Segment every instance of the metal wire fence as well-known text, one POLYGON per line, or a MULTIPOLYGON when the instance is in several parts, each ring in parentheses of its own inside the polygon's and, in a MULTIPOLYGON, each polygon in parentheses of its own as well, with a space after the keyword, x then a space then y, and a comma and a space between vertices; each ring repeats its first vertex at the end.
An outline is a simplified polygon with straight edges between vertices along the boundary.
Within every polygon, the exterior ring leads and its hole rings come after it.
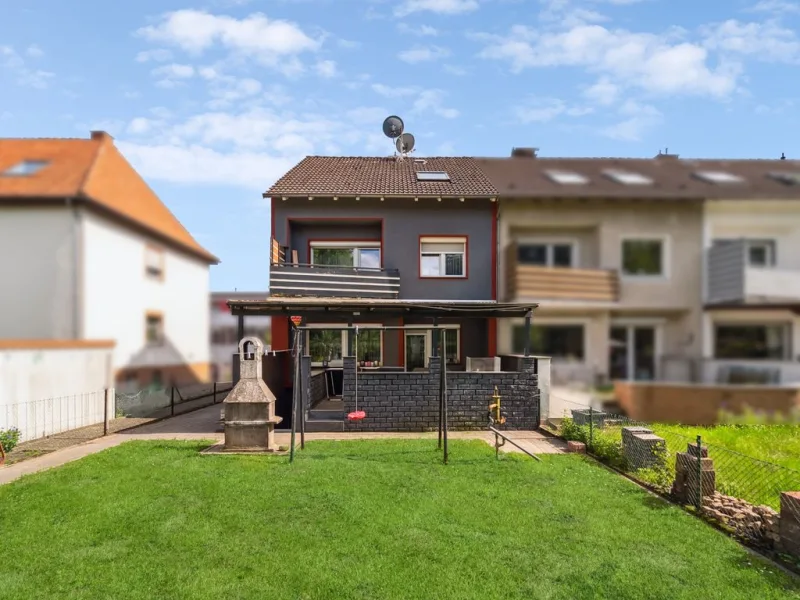
POLYGON ((705 441, 702 434, 691 436, 670 425, 638 422, 624 416, 558 398, 564 410, 564 417, 548 420, 546 427, 566 440, 585 444, 586 451, 606 464, 675 501, 691 508, 748 543, 765 549, 800 557, 800 471, 742 454, 723 446, 705 441))

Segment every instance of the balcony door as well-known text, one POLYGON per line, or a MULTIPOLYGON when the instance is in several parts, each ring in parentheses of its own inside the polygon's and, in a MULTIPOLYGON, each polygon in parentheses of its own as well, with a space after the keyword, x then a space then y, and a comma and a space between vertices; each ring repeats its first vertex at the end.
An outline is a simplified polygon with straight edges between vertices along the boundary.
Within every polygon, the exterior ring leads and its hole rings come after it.
POLYGON ((656 326, 648 325, 616 325, 611 327, 609 338, 609 375, 611 379, 651 381, 656 379, 656 362, 657 354, 658 330, 656 326))

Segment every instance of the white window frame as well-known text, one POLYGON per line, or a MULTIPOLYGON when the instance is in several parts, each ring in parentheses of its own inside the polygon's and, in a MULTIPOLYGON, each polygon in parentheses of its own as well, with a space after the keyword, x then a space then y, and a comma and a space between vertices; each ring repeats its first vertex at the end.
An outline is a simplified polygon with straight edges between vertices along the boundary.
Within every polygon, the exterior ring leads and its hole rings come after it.
POLYGON ((441 278, 454 279, 466 279, 468 270, 467 263, 468 258, 467 254, 468 240, 466 236, 441 237, 431 236, 424 236, 419 238, 419 277, 423 279, 437 279, 441 278), (455 251, 443 252, 423 252, 422 248, 425 243, 436 244, 463 244, 462 259, 462 274, 458 275, 446 275, 446 255, 451 254, 460 254, 455 251), (439 257, 439 264, 440 274, 436 275, 427 275, 423 274, 423 267, 422 263, 423 257, 437 256, 439 257))
POLYGON ((330 241, 328 242, 323 240, 317 241, 310 241, 310 253, 309 260, 310 264, 314 265, 314 249, 350 249, 354 250, 354 268, 367 268, 360 265, 360 255, 358 250, 365 249, 378 250, 379 254, 379 269, 383 261, 381 242, 377 241, 352 242, 342 241, 330 241))
MULTIPOLYGON (((316 323, 305 326, 308 328, 305 332, 305 347, 304 352, 308 352, 310 348, 310 329, 337 329, 347 326, 340 323, 334 323, 318 324, 316 323)), ((346 357, 347 347, 347 330, 341 330, 342 355, 346 357)), ((380 363, 384 366, 384 331, 379 331, 380 337, 380 363)), ((379 323, 359 323, 353 325, 362 328, 369 328, 382 327, 383 325, 379 323)), ((328 366, 335 367, 343 367, 343 360, 335 360, 328 363, 328 366)), ((323 362, 311 362, 312 366, 322 366, 323 362)))
POLYGON ((620 252, 619 269, 620 277, 625 280, 640 281, 665 281, 670 279, 671 273, 671 240, 670 236, 662 234, 628 234, 620 237, 620 252), (661 243, 662 247, 662 262, 660 274, 644 274, 626 273, 624 270, 624 249, 626 241, 657 241, 661 243))
MULTIPOLYGON (((517 246, 530 245, 539 245, 546 246, 546 265, 542 265, 553 268, 575 268, 580 264, 579 259, 579 252, 580 246, 578 240, 573 238, 543 238, 523 237, 516 240, 517 246), (553 263, 554 249, 554 245, 569 245, 571 248, 571 263, 569 267, 554 267, 553 263)), ((525 262, 524 266, 539 266, 537 265, 529 265, 525 262)))
MULTIPOLYGON (((623 317, 609 319, 608 334, 608 339, 609 345, 611 340, 610 333, 612 328, 622 328, 626 329, 626 344, 629 349, 633 349, 635 337, 634 328, 652 328, 654 332, 654 380, 658 380, 661 375, 661 359, 664 353, 663 347, 664 341, 664 329, 667 319, 658 317, 623 317)), ((627 361, 626 370, 628 374, 628 380, 633 380, 632 375, 635 369, 635 351, 629 351, 627 355, 627 361)))
POLYGON ((712 239, 712 245, 717 242, 722 243, 731 243, 743 240, 745 244, 746 254, 746 266, 756 268, 773 268, 777 266, 777 260, 778 240, 774 238, 756 237, 742 237, 738 238, 723 237, 712 239), (750 262, 750 249, 754 247, 765 247, 768 263, 766 266, 755 265, 750 262))
MULTIPOLYGON (((425 335, 425 368, 429 367, 429 359, 432 354, 433 348, 433 330, 429 329, 427 325, 406 325, 403 331, 403 339, 404 341, 402 361, 404 370, 406 369, 406 339, 408 335, 425 335)), ((460 364, 461 360, 461 324, 441 324, 438 329, 445 329, 449 331, 456 331, 456 363, 447 363, 450 364, 460 364)))

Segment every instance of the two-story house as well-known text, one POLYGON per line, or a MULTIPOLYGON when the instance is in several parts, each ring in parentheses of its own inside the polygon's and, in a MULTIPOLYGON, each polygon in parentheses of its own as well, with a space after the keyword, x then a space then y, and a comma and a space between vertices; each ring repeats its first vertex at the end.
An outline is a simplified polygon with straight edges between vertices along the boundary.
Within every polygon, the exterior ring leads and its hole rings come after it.
MULTIPOLYGON (((497 202, 495 189, 472 158, 397 159, 378 157, 307 157, 275 183, 266 195, 272 199, 272 233, 282 258, 275 257, 270 274, 270 293, 280 295, 345 295, 379 298, 486 301, 495 300, 497 202), (332 272, 329 267, 345 267, 343 272, 332 272)), ((412 370, 426 367, 433 348, 431 331, 410 329, 368 333, 360 340, 358 360, 412 370)), ((464 367, 466 356, 495 356, 496 321, 443 319, 441 325, 449 330, 445 358, 453 369, 464 367)), ((308 332, 307 347, 315 365, 340 364, 347 343, 343 332, 326 331, 324 323, 315 323, 316 331, 308 332)), ((288 346, 288 319, 275 319, 272 326, 273 348, 288 346)), ((392 320, 385 325, 414 325, 413 318, 392 320)))
POLYGON ((28 340, 115 340, 113 365, 117 386, 165 385, 209 380, 209 266, 219 261, 195 240, 115 147, 112 138, 103 132, 92 132, 90 139, 0 139, 0 338, 28 340))
POLYGON ((271 316, 272 353, 265 358, 264 378, 278 399, 277 413, 286 420, 291 417, 287 395, 298 391, 302 412, 316 429, 422 430, 437 427, 436 397, 448 386, 459 391, 452 396, 455 427, 485 426, 487 402, 498 386, 505 406, 516 413, 510 427, 535 428, 539 417, 536 363, 528 353, 502 361, 496 354, 497 320, 516 316, 529 324, 535 303, 505 304, 496 302, 497 197, 495 188, 473 158, 341 157, 314 157, 303 159, 263 195, 271 199, 272 215, 269 297, 259 301, 234 298, 227 302, 244 332, 254 316, 271 316), (367 412, 366 420, 344 420, 356 408, 367 412))
MULTIPOLYGON (((530 342, 535 352, 553 356, 552 376, 555 383, 594 382, 613 379, 699 381, 736 381, 726 371, 749 360, 785 361, 773 367, 786 374, 797 371, 791 348, 797 347, 797 288, 800 284, 794 249, 799 242, 797 222, 800 206, 787 200, 800 200, 796 166, 783 161, 689 161, 668 154, 649 159, 540 158, 533 149, 515 149, 510 158, 482 159, 478 163, 499 191, 499 296, 506 301, 534 301, 540 303, 530 342)), ((522 323, 507 322, 499 329, 499 351, 518 352, 524 342, 522 323)))

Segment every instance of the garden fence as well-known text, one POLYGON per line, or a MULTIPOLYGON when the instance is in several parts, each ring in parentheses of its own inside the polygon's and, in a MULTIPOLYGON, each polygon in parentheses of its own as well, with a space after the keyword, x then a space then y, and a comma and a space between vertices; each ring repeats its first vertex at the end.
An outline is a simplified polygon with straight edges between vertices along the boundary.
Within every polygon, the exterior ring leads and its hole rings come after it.
POLYGON ((681 504, 690 507, 747 542, 766 549, 780 551, 800 557, 800 471, 745 455, 720 445, 706 442, 701 435, 689 435, 683 427, 634 421, 624 416, 559 398, 560 405, 566 408, 564 418, 547 420, 543 425, 564 439, 584 443, 588 453, 618 471, 681 504), (783 537, 789 536, 796 541, 796 547, 789 542, 780 543, 782 526, 786 530, 783 537))

